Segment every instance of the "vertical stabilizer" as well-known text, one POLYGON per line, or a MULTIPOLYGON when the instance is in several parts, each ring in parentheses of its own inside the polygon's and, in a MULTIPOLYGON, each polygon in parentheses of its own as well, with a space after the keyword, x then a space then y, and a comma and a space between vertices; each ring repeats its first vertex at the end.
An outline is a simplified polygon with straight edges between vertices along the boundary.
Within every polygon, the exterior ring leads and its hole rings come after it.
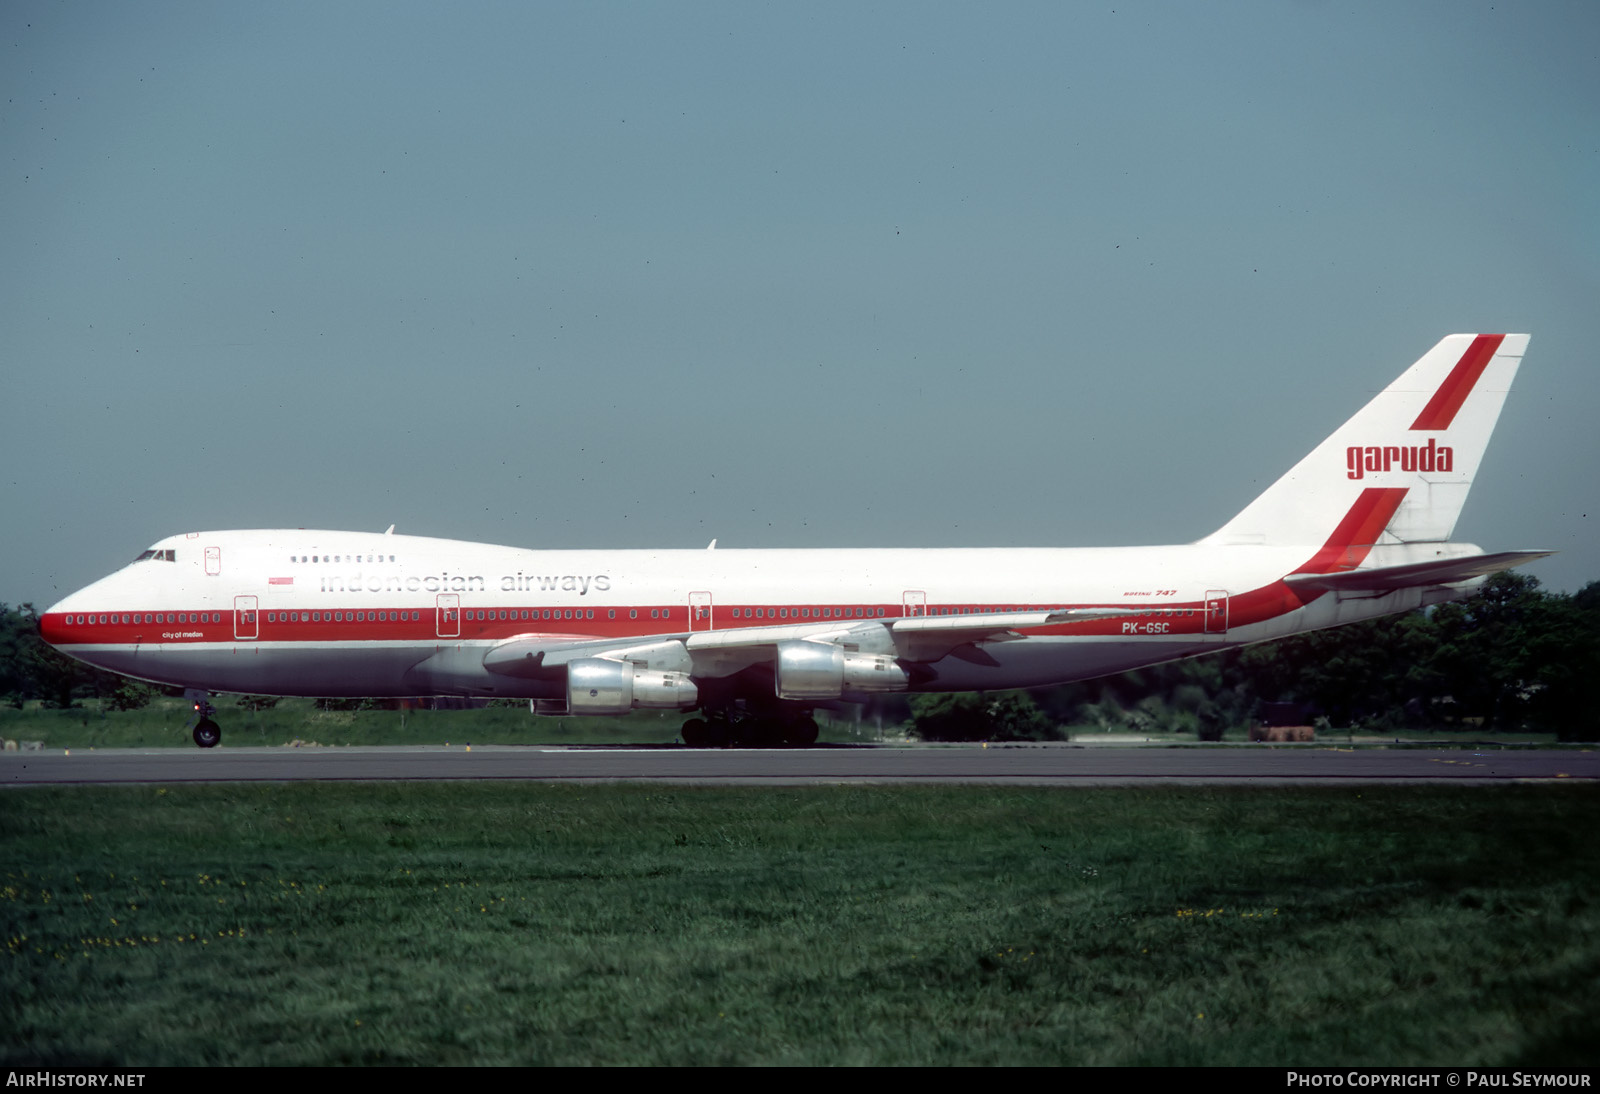
POLYGON ((1385 517, 1381 524, 1369 518, 1361 531, 1370 544, 1440 542, 1450 537, 1529 339, 1527 334, 1456 334, 1446 337, 1228 523, 1201 542, 1211 544, 1325 545, 1355 510, 1385 517), (1384 503, 1361 506, 1362 500, 1376 498, 1384 503))

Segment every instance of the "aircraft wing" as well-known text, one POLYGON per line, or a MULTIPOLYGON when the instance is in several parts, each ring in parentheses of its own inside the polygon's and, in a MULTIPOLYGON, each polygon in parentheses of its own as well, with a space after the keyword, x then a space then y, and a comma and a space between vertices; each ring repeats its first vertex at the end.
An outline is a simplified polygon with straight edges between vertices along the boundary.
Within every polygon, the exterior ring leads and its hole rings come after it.
POLYGON ((505 639, 490 647, 481 659, 484 668, 499 675, 529 678, 559 676, 569 662, 581 658, 604 658, 614 660, 635 660, 648 667, 688 672, 687 657, 681 639, 670 636, 658 636, 633 638, 573 639, 565 635, 527 634, 505 639))
POLYGON ((568 662, 582 658, 630 660, 652 668, 702 675, 723 675, 745 665, 771 660, 778 644, 799 641, 836 644, 871 652, 891 652, 911 660, 934 660, 960 645, 1020 639, 1019 630, 1137 614, 1130 609, 1108 607, 983 613, 966 615, 937 615, 775 625, 691 632, 687 635, 575 640, 568 636, 535 634, 514 636, 492 646, 483 656, 482 665, 495 674, 530 678, 557 674, 568 662))
POLYGON ((970 631, 975 632, 1007 632, 1019 629, 1087 621, 1138 614, 1135 609, 1108 607, 1047 610, 999 612, 964 615, 903 617, 885 621, 895 633, 970 631))
POLYGON ((1509 569, 1556 553, 1542 550, 1521 550, 1354 570, 1327 574, 1291 574, 1283 580, 1293 588, 1327 591, 1384 593, 1407 587, 1451 584, 1469 580, 1509 569))
POLYGON ((898 656, 910 661, 936 661, 962 646, 1019 640, 1024 637, 1018 629, 1075 623, 1140 614, 1133 609, 1104 607, 1092 608, 983 613, 966 615, 936 615, 904 617, 889 622, 898 656))
POLYGON ((961 615, 927 615, 832 623, 740 628, 692 633, 686 641, 690 649, 755 645, 771 645, 792 640, 849 641, 849 636, 886 630, 895 635, 916 634, 938 634, 942 636, 960 636, 960 641, 1006 640, 1018 637, 1016 630, 1137 614, 1132 608, 1094 608, 997 612, 961 615))

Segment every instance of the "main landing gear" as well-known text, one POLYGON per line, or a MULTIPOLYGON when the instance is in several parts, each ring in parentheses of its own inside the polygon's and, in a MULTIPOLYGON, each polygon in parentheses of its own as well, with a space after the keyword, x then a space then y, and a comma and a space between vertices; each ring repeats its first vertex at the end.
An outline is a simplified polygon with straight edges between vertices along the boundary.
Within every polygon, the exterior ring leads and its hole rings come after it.
POLYGON ((818 725, 809 710, 756 712, 737 708, 707 711, 707 716, 689 719, 682 725, 681 734, 684 744, 693 747, 805 747, 815 744, 818 736, 818 725))
POLYGON ((209 693, 190 690, 184 694, 191 700, 197 719, 192 726, 192 737, 196 745, 201 748, 214 748, 220 743, 221 735, 220 726, 211 718, 216 712, 215 708, 209 701, 209 693))

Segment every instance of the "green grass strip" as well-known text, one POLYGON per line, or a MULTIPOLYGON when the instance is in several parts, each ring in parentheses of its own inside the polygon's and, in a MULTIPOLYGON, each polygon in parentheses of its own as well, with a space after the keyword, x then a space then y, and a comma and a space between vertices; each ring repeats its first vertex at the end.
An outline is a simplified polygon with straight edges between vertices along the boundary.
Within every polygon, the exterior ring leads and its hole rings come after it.
POLYGON ((1600 1027, 1600 794, 1592 786, 1327 790, 870 788, 723 789, 499 784, 314 784, 9 790, 0 796, 5 951, 0 954, 0 1024, 5 1064, 899 1064, 1592 1065, 1600 1027))
MULTIPOLYGON (((482 744, 668 743, 676 740, 686 715, 675 712, 638 712, 622 717, 534 717, 525 703, 474 710, 319 710, 310 699, 288 699, 265 711, 241 708, 230 695, 215 699, 224 746, 281 746, 296 742, 329 746, 467 743, 482 744)), ((35 703, 22 710, 0 707, 0 737, 20 742, 38 741, 48 748, 195 748, 189 731, 195 715, 187 701, 161 698, 138 710, 112 711, 92 702, 66 709, 42 709, 35 703)))

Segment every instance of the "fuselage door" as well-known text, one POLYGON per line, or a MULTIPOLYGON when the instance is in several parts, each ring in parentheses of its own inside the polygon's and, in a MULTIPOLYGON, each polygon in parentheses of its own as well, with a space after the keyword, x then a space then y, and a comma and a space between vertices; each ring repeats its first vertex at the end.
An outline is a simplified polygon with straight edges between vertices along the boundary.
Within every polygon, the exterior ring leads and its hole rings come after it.
POLYGON ((1228 628, 1228 592, 1224 590, 1207 590, 1205 602, 1205 633, 1225 633, 1228 628))
POLYGON ((436 609, 436 636, 443 638, 452 638, 459 637, 461 633, 459 594, 453 593, 437 594, 436 609))
POLYGON ((253 595, 239 595, 234 597, 234 637, 238 640, 252 640, 258 638, 259 628, 258 598, 253 595))
POLYGON ((903 593, 903 616, 908 617, 917 617, 926 615, 926 592, 919 590, 908 590, 903 593))
POLYGON ((218 576, 221 571, 221 551, 220 546, 208 546, 204 550, 205 573, 209 576, 218 576))
POLYGON ((712 594, 708 592, 690 592, 689 597, 690 632, 699 631, 708 631, 713 629, 713 615, 712 594))

